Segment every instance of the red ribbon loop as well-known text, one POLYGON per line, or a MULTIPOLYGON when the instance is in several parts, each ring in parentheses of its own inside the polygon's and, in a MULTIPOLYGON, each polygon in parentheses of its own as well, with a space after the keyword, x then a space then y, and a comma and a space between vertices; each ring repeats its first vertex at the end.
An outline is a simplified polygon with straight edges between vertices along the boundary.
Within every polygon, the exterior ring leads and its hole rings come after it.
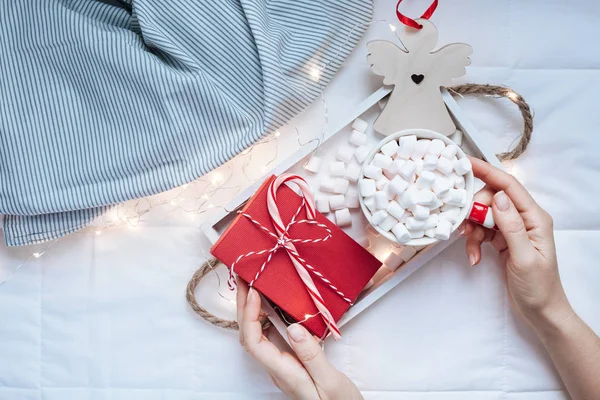
MULTIPOLYGON (((404 15, 399 11, 399 7, 402 0, 398 0, 396 7, 396 14, 399 21, 408 26, 412 27, 416 29, 422 29, 422 25, 416 22, 415 20, 404 15)), ((434 0, 427 10, 423 14, 420 18, 429 19, 432 15, 436 9, 438 5, 438 0, 434 0)))

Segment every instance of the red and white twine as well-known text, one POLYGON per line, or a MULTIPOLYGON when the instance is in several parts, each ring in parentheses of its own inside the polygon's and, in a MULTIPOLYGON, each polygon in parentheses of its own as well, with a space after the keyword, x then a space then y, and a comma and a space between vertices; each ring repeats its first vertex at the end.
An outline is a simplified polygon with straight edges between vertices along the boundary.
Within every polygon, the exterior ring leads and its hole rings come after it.
POLYGON ((294 244, 318 243, 327 241, 332 235, 331 230, 325 225, 318 222, 314 219, 316 215, 313 196, 306 182, 300 176, 292 174, 282 174, 270 184, 267 194, 267 206, 270 218, 276 231, 273 232, 256 220, 249 214, 242 212, 240 213, 263 231, 276 240, 275 245, 271 248, 251 252, 241 255, 232 263, 228 282, 230 289, 234 288, 235 282, 233 278, 235 265, 245 257, 269 254, 250 283, 251 288, 279 248, 285 250, 316 307, 335 340, 341 339, 341 335, 330 312, 327 307, 310 274, 311 272, 327 285, 345 301, 352 305, 352 301, 327 278, 300 256, 294 244), (281 184, 296 184, 302 195, 302 202, 289 223, 285 225, 282 220, 276 202, 277 191, 281 184), (292 225, 306 224, 313 225, 325 230, 326 235, 320 238, 308 239, 290 238, 288 231, 292 225), (303 207, 306 211, 307 219, 296 220, 303 207))

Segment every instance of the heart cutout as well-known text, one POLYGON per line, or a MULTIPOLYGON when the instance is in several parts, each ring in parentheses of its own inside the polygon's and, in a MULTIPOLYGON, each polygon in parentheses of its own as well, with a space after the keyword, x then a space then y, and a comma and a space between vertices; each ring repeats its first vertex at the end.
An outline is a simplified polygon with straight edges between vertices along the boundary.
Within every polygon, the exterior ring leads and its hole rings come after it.
POLYGON ((414 83, 418 85, 424 80, 424 75, 420 74, 419 75, 415 74, 411 75, 411 78, 414 83))

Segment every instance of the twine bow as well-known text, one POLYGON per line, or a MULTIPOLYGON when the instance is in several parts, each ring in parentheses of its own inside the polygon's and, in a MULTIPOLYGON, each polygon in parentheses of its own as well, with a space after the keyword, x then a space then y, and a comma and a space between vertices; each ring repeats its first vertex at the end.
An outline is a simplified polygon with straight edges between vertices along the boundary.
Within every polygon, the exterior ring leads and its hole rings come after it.
POLYGON ((335 340, 341 339, 341 335, 330 312, 327 307, 311 276, 311 272, 327 285, 344 300, 352 306, 352 301, 321 273, 300 256, 294 243, 318 243, 326 241, 333 236, 331 230, 325 225, 320 223, 315 220, 316 211, 314 205, 314 199, 306 182, 300 176, 292 174, 281 174, 269 186, 267 194, 267 206, 269 215, 275 231, 273 232, 256 220, 249 214, 242 212, 240 213, 264 232, 275 239, 275 243, 273 247, 240 255, 231 265, 228 286, 233 290, 235 283, 233 276, 235 265, 247 257, 268 254, 255 276, 248 284, 251 288, 271 260, 274 254, 281 249, 285 250, 316 307, 321 317, 332 334, 335 340), (283 222, 276 203, 277 189, 284 183, 295 183, 302 193, 302 202, 287 226, 283 222), (326 233, 324 237, 303 239, 291 237, 288 232, 292 225, 309 224, 323 229, 326 233), (304 207, 306 211, 307 219, 296 220, 304 207))

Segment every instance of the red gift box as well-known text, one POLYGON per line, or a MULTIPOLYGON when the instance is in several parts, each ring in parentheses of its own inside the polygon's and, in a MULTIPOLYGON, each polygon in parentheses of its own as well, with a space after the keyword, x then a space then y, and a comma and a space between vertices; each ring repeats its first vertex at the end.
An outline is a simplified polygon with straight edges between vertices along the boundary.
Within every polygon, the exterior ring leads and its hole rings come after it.
MULTIPOLYGON (((316 212, 315 221, 324 225, 331 231, 331 236, 328 240, 315 243, 295 243, 298 254, 310 265, 334 285, 353 302, 381 265, 379 261, 339 228, 320 213, 316 212)), ((303 325, 317 337, 324 337, 328 327, 320 316, 306 318, 319 313, 303 282, 285 250, 281 249, 272 253, 272 257, 253 284, 256 289, 296 321, 304 321, 303 325)), ((278 241, 245 216, 240 213, 210 250, 212 254, 229 267, 235 262, 234 272, 247 282, 253 281, 269 254, 254 255, 242 258, 236 262, 241 255, 273 248, 278 241)), ((266 180, 246 205, 242 212, 258 222, 270 231, 276 234, 267 206, 267 192, 275 176, 266 180)), ((351 305, 318 277, 311 273, 315 285, 322 297, 327 308, 336 322, 351 305)), ((289 222, 302 204, 302 197, 284 183, 277 191, 276 204, 284 224, 289 222)), ((323 238, 325 230, 313 224, 297 224, 290 227, 288 234, 290 238, 307 239, 323 238)), ((295 220, 300 220, 308 218, 304 206, 295 220)))

